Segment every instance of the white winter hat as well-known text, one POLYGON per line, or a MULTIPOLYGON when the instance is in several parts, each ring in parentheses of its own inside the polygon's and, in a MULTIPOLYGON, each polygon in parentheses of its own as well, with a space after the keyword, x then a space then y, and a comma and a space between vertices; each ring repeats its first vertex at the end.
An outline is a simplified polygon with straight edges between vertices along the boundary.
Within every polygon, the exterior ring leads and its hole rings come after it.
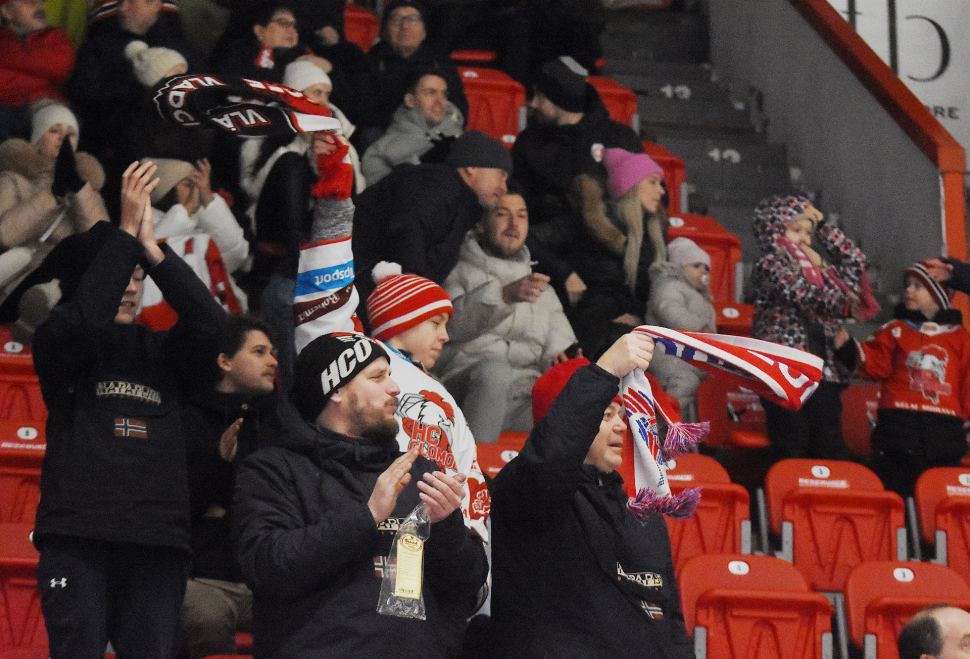
POLYGON ((31 119, 32 131, 31 142, 36 143, 47 130, 52 126, 58 124, 65 124, 72 127, 77 135, 79 132, 79 127, 78 122, 73 112, 64 105, 59 103, 54 102, 41 105, 34 110, 31 119))
POLYGON ((699 263, 703 263, 710 267, 711 265, 711 257, 693 241, 691 239, 683 237, 678 237, 669 243, 667 247, 669 261, 672 263, 682 267, 699 263))
POLYGON ((171 69, 180 64, 187 69, 187 63, 185 59, 179 52, 169 48, 159 47, 150 47, 144 41, 132 40, 125 48, 124 52, 126 57, 131 60, 135 76, 141 84, 147 87, 152 87, 166 76, 171 69))
POLYGON ((314 63, 307 61, 296 61, 286 66, 283 80, 283 84, 288 87, 301 91, 315 84, 323 83, 332 89, 332 83, 327 73, 314 63))

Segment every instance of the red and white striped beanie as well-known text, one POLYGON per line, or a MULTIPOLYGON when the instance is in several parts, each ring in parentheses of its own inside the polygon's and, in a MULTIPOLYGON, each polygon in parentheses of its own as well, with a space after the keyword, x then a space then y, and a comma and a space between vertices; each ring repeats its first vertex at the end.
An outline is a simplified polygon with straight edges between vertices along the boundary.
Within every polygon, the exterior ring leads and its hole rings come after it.
POLYGON ((423 277, 411 274, 402 274, 400 265, 381 261, 373 268, 372 275, 377 286, 367 300, 367 313, 372 329, 371 336, 382 341, 386 341, 441 313, 447 313, 449 320, 453 315, 453 308, 449 296, 442 287, 423 277))

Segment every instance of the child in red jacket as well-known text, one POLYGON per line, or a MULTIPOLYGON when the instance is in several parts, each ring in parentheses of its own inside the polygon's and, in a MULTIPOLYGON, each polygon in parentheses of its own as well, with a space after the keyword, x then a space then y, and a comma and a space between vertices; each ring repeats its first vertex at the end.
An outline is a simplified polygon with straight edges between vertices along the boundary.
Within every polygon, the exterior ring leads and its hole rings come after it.
POLYGON ((881 328, 871 339, 861 344, 850 339, 843 329, 836 338, 837 358, 850 368, 858 367, 858 376, 882 382, 877 422, 871 436, 872 466, 887 488, 905 496, 911 496, 916 479, 927 468, 939 466, 957 466, 968 449, 965 425, 970 409, 970 335, 963 327, 961 312, 950 307, 952 292, 933 278, 922 261, 905 270, 905 298, 895 311, 895 319, 881 328))

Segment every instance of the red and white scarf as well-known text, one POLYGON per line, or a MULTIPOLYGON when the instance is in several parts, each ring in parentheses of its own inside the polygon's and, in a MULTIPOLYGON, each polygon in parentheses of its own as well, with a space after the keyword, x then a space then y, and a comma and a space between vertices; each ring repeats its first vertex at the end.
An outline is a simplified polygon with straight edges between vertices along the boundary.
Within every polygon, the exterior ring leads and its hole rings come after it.
MULTIPOLYGON (((634 330, 649 335, 655 341, 655 350, 676 356, 719 377, 727 377, 765 397, 769 397, 788 409, 798 410, 817 387, 822 377, 823 360, 807 352, 770 342, 739 336, 680 331, 654 326, 642 326, 634 330)), ((623 378, 621 392, 634 442, 634 470, 637 495, 627 505, 638 517, 659 511, 674 517, 690 517, 700 496, 697 489, 686 490, 675 497, 671 494, 664 463, 688 451, 707 434, 709 423, 682 424, 658 403, 642 370, 636 369, 623 378), (657 422, 658 413, 667 422, 668 430, 664 444, 660 443, 657 422)))

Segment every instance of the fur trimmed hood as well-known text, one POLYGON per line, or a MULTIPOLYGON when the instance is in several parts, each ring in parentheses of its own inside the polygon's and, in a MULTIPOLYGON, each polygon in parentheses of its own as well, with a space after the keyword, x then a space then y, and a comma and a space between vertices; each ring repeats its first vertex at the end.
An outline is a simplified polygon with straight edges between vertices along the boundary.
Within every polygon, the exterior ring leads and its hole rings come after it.
MULTIPOLYGON (((55 160, 39 152, 36 146, 20 138, 12 138, 0 143, 0 172, 11 171, 33 181, 45 176, 51 177, 53 173, 55 160)), ((105 181, 105 174, 102 167, 95 157, 85 152, 77 151, 75 155, 78 172, 82 179, 90 183, 96 191, 100 191, 105 181)))

